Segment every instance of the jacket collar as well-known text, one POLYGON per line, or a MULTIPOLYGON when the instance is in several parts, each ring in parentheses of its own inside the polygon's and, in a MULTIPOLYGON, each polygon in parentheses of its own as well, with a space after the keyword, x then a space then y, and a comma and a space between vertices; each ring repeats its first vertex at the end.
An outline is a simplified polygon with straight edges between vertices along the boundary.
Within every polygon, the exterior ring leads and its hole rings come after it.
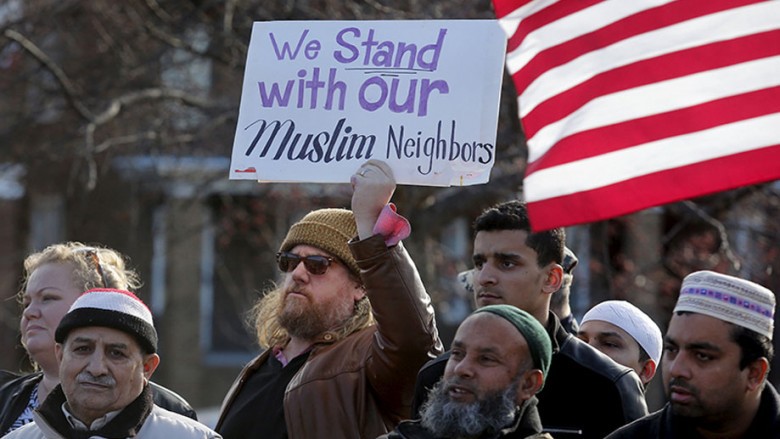
POLYGON ((37 423, 40 419, 46 425, 64 437, 79 439, 97 436, 109 439, 118 439, 136 436, 153 407, 153 397, 149 385, 145 386, 140 395, 109 422, 99 430, 91 431, 82 431, 73 429, 63 413, 62 406, 67 400, 60 384, 51 391, 51 393, 36 411, 35 417, 37 423))
MULTIPOLYGON (((761 394, 759 408, 744 437, 748 438, 759 437, 775 437, 780 431, 780 396, 775 388, 770 382, 766 382, 761 394)), ((677 438, 689 438, 698 437, 695 424, 687 419, 672 414, 671 407, 668 402, 663 409, 662 425, 668 437, 677 438)))

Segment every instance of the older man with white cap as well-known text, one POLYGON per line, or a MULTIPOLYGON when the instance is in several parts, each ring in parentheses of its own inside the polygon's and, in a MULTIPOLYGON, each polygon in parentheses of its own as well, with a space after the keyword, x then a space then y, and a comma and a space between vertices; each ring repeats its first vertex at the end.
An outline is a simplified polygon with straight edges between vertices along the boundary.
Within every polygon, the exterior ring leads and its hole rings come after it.
POLYGON ((610 300, 598 304, 589 310, 583 317, 577 336, 618 363, 631 368, 638 374, 642 383, 646 386, 654 376, 661 357, 662 343, 662 333, 658 326, 648 315, 632 304, 626 301, 616 300, 610 300))
POLYGON ((688 275, 683 281, 679 297, 665 338, 662 371, 665 390, 669 401, 662 409, 613 432, 607 439, 626 438, 780 438, 780 396, 767 377, 773 354, 772 342, 775 304, 775 295, 765 287, 743 279, 708 271, 700 271, 688 275))

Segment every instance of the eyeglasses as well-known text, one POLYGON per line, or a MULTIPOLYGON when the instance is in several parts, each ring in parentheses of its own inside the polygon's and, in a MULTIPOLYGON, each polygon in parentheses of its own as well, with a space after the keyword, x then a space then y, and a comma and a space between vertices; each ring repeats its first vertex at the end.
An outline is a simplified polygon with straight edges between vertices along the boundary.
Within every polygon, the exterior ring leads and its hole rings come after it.
POLYGON ((95 269, 99 275, 101 280, 103 284, 103 288, 109 288, 109 284, 108 282, 97 252, 97 249, 93 247, 85 247, 74 250, 74 253, 84 253, 87 261, 92 263, 95 269))
POLYGON ((280 270, 285 273, 292 272, 302 260, 305 267, 308 272, 315 275, 321 275, 325 273, 330 265, 336 260, 332 257, 317 255, 311 255, 303 257, 294 253, 288 252, 279 252, 276 256, 277 262, 280 270))

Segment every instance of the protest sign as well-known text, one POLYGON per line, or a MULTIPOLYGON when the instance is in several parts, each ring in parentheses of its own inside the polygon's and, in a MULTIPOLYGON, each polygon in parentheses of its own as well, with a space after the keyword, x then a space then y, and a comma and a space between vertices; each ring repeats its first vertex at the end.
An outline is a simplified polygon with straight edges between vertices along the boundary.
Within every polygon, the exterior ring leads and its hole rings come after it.
POLYGON ((310 21, 258 22, 254 24, 248 53, 239 114, 231 161, 230 178, 298 182, 345 183, 361 164, 370 159, 383 160, 390 165, 399 184, 443 186, 487 183, 495 157, 495 141, 506 38, 495 20, 418 20, 413 21, 310 21))

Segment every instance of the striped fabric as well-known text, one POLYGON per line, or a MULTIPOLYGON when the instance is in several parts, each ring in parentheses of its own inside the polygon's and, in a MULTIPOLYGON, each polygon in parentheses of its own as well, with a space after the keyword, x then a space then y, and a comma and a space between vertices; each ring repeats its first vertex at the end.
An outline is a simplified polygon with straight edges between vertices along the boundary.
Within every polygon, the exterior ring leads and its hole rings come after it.
POLYGON ((493 0, 497 17, 509 40, 506 66, 516 86, 520 117, 530 151, 523 189, 533 227, 538 230, 605 219, 657 205, 780 178, 780 1, 714 0, 493 0))

